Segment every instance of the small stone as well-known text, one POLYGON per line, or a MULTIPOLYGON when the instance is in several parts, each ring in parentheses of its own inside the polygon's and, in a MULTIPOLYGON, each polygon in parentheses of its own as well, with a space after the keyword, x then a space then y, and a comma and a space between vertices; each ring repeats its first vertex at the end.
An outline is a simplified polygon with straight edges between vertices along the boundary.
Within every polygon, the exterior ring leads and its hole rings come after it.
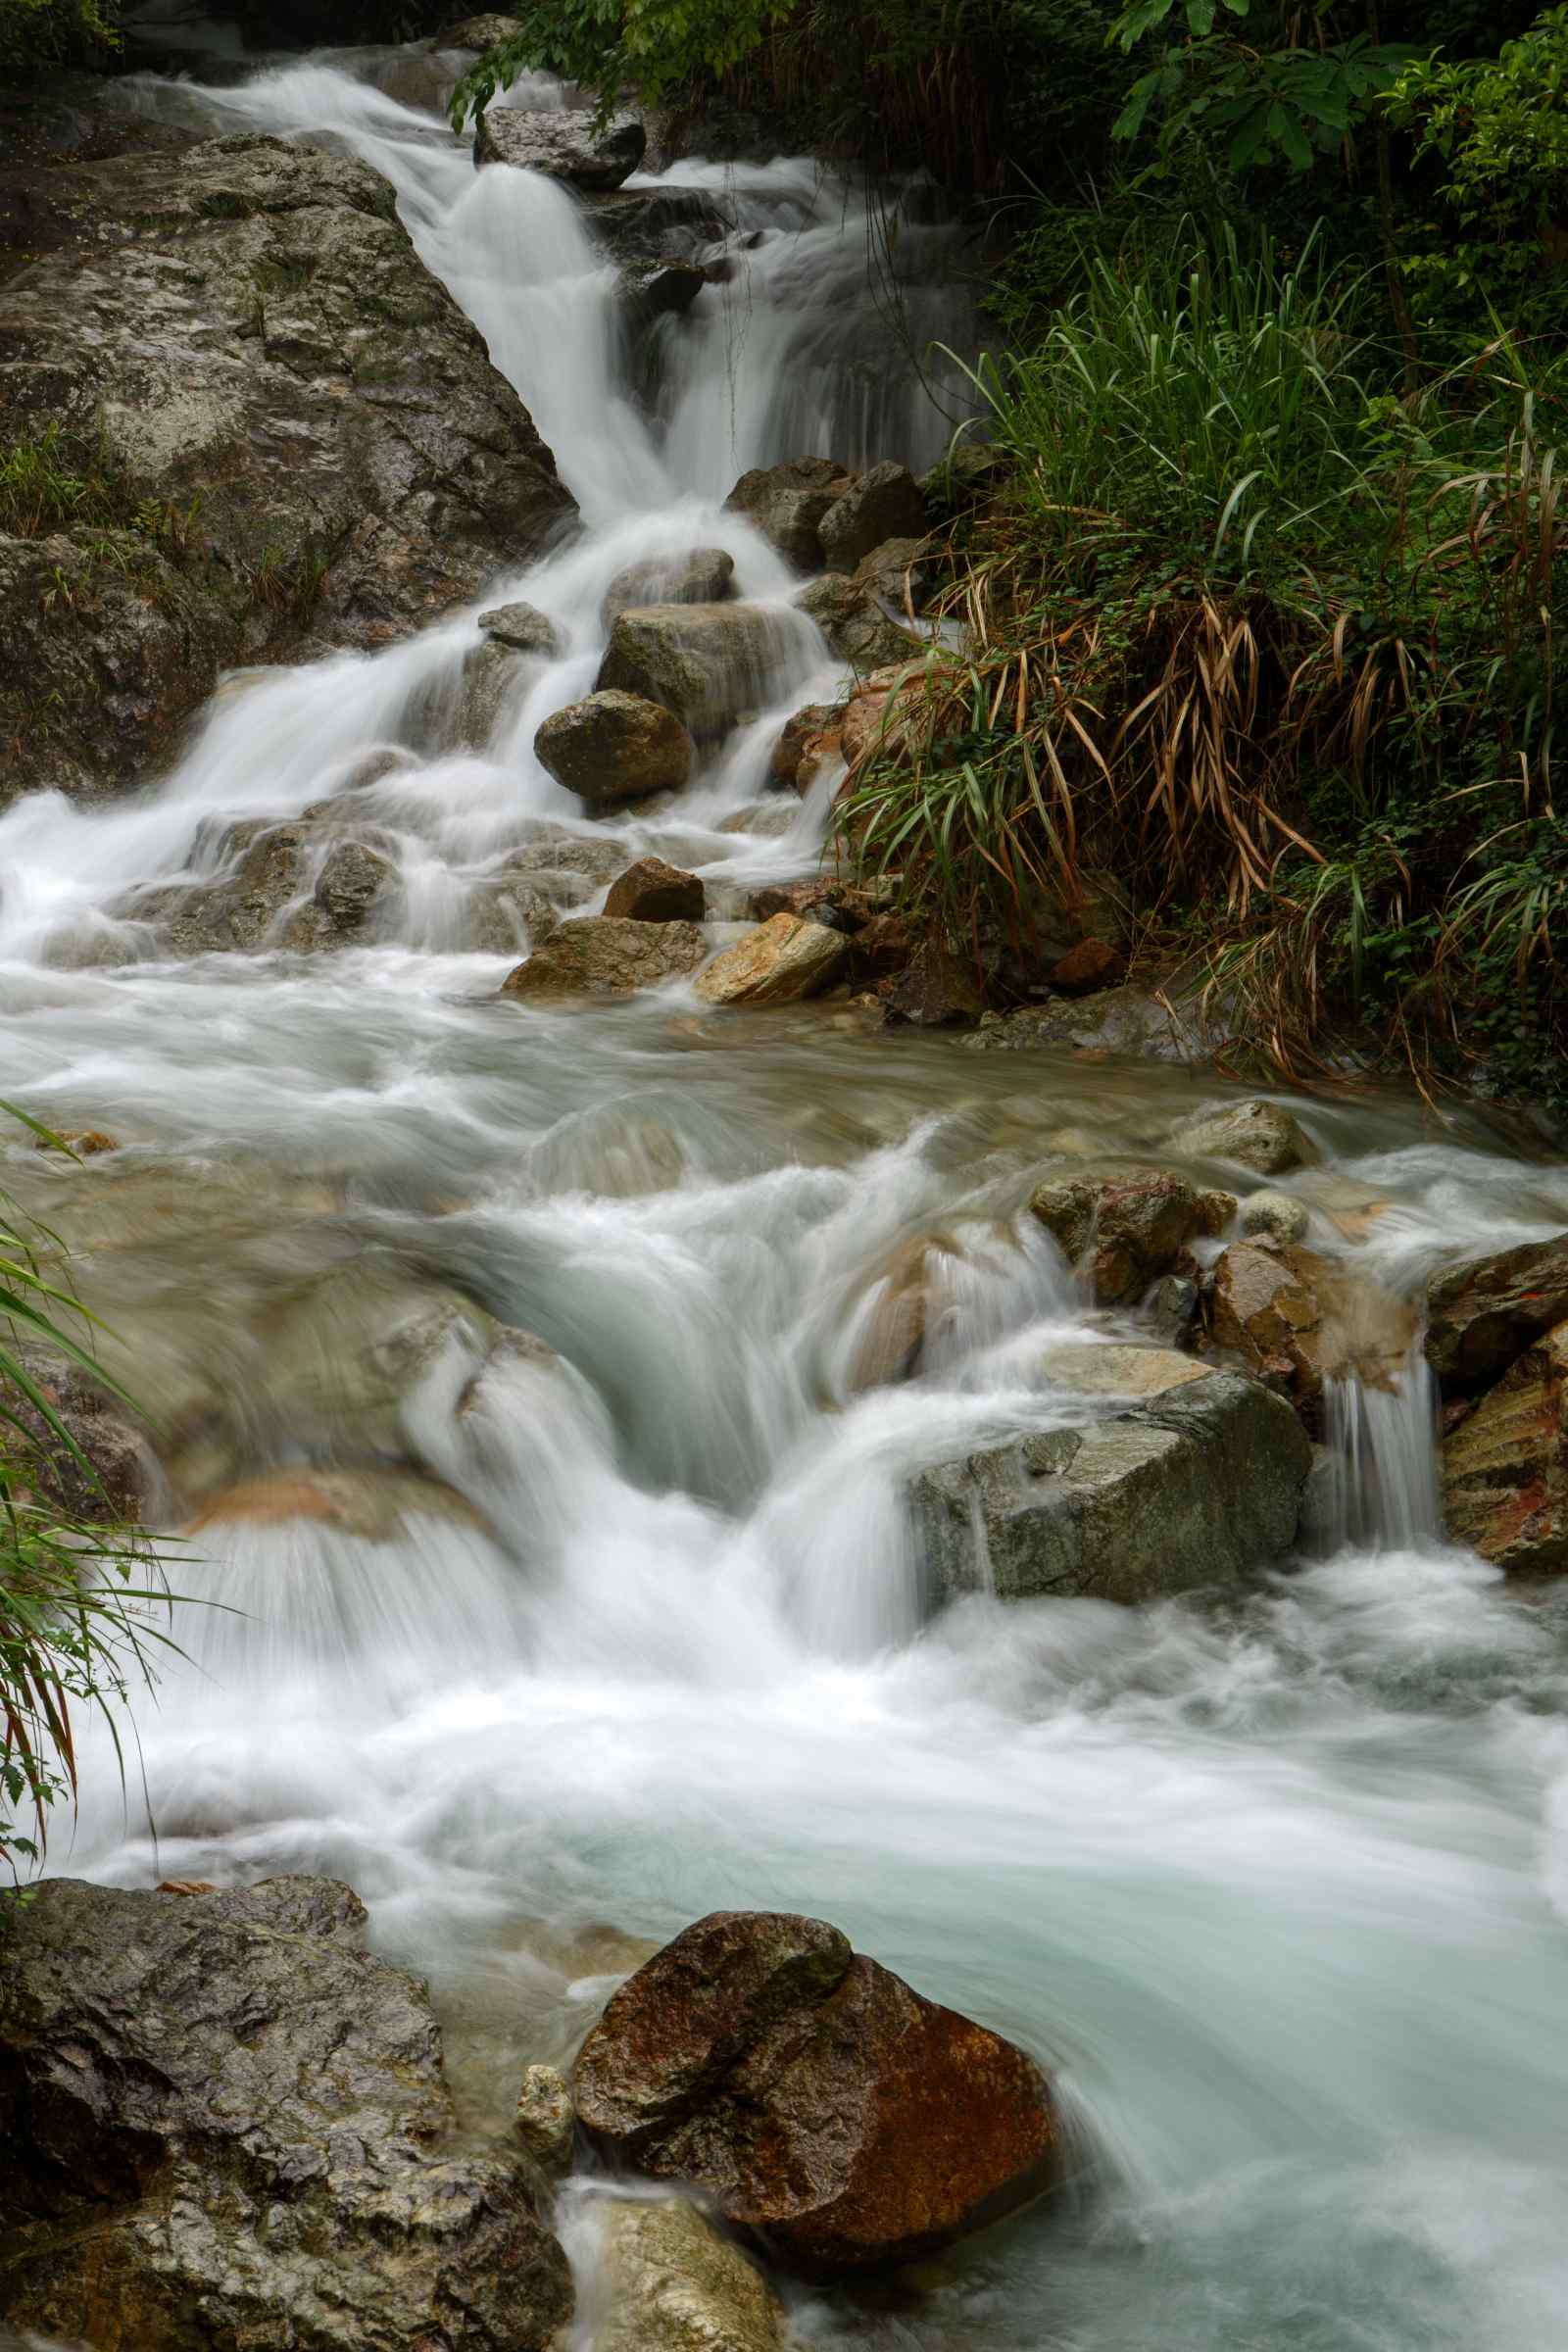
POLYGON ((683 2201, 639 2199, 610 2203, 604 2216, 604 2255, 610 2309, 595 2337, 594 2352, 776 2352, 785 2336, 784 2314, 776 2296, 742 2251, 692 2205, 683 2201))
POLYGON ((1295 1197, 1280 1191, 1262 1190, 1248 1197, 1240 1206, 1241 1231, 1248 1236, 1267 1238, 1283 1244, 1294 1244, 1304 1240, 1310 1225, 1310 1216, 1305 1204, 1295 1197))
POLYGON ((838 977, 849 956, 846 935, 821 923, 782 912, 715 958, 696 981, 696 995, 709 1004, 747 1007, 795 1003, 818 993, 838 977))
POLYGON ((735 601, 699 604, 671 603, 634 608, 620 613, 613 623, 598 676, 598 690, 617 689, 664 707, 698 739, 714 739, 778 699, 780 678, 805 655, 810 634, 790 608, 735 601))
POLYGON ((155 1892, 184 1897, 192 1897, 219 1892, 217 1883, 194 1880, 166 1879, 158 1884, 155 1892))
POLYGON ((555 2067, 535 2063, 525 2069, 515 2110, 515 2128, 520 2140, 547 2173, 557 2178, 570 2169, 575 2133, 575 2112, 567 2082, 555 2067))
POLYGON ((838 745, 839 707, 815 703, 802 708, 787 720, 772 754, 769 765, 770 779, 781 788, 803 793, 808 789, 822 760, 838 745))
POLYGON ((652 856, 636 862, 612 883, 604 909, 605 915, 645 922, 702 922, 706 910, 704 885, 696 875, 671 866, 652 856))
POLYGON ((313 895, 315 905, 336 932, 354 932, 363 928, 382 898, 397 889, 397 869, 389 858, 361 843, 350 841, 337 844, 328 853, 319 870, 313 895))

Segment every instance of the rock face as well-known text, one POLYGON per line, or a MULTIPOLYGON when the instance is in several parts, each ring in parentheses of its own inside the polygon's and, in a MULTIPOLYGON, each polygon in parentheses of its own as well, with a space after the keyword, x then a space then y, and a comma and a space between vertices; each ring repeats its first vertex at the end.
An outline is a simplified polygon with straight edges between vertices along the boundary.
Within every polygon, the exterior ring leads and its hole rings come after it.
POLYGON ((1316 1152, 1295 1120, 1276 1105, 1257 1100, 1181 1123, 1167 1139, 1171 1149, 1195 1157, 1213 1157, 1237 1162, 1264 1175, 1278 1175, 1316 1159, 1316 1152))
POLYGON ((624 117, 599 131, 592 110, 566 109, 546 112, 492 105, 484 110, 475 128, 474 155, 476 165, 503 164, 540 172, 589 192, 616 191, 642 161, 647 135, 640 122, 624 117))
POLYGON ((704 884, 696 875, 673 867, 653 856, 636 862, 612 883, 603 911, 608 916, 657 923, 675 921, 701 923, 707 907, 704 884))
POLYGON ((555 779, 596 807, 665 791, 685 788, 695 753, 690 734, 672 710, 639 693, 602 686, 595 693, 552 714, 536 731, 534 754, 555 779))
POLYGON ((804 917, 780 912, 713 960, 698 979, 695 992, 706 1004, 749 1007, 797 1003, 819 992, 837 977, 848 958, 848 941, 843 933, 804 917))
POLYGON ((766 707, 779 666, 800 647, 785 612, 749 603, 672 604, 630 609, 614 621, 597 682, 598 691, 618 690, 663 706, 698 739, 719 737, 743 716, 766 707))
POLYGON ((912 1499, 929 1577, 937 1597, 991 1591, 999 1599, 1076 1593, 1135 1604, 1232 1579, 1283 1556, 1296 1539, 1312 1446, 1289 1405, 1256 1382, 1239 1374, 1211 1371, 1182 1353, 1094 1345, 1052 1349, 1042 1363, 1053 1381, 1087 1398, 1132 1397, 1114 1416, 1043 1433, 926 1471, 913 1482, 912 1499))
POLYGON ((915 480, 905 466, 888 461, 865 473, 825 513, 818 533, 824 561, 831 571, 853 574, 864 560, 889 540, 918 540, 928 528, 924 501, 915 480))
POLYGON ((581 2123, 605 2151, 646 2172, 703 2189, 731 2224, 760 2233, 779 2256, 813 2276, 846 2276, 904 2261, 988 2220, 1046 2184, 1057 2168, 1058 2130, 1048 2088, 1032 2059, 994 2034, 922 1998, 822 1921, 763 1913, 716 1913, 687 1929, 617 1990, 579 2053, 572 2081, 581 2123))
POLYGON ((1186 1180, 1168 1171, 1149 1170, 1114 1176, 1076 1175, 1040 1186, 1030 1200, 1030 1210, 1054 1238, 1070 1264, 1083 1270, 1098 1305, 1136 1304, 1154 1281, 1171 1272, 1182 1250, 1192 1239, 1212 1229, 1218 1196, 1200 1196, 1186 1180))
POLYGON ((601 617, 607 633, 624 611, 669 604, 711 604, 724 602, 732 593, 734 560, 724 549, 700 547, 678 556, 649 559, 626 567, 612 578, 602 605, 601 617))
POLYGON ((1568 1318, 1568 1235, 1529 1244, 1446 1270, 1432 1280, 1428 1292, 1427 1358, 1446 1394, 1465 1395, 1485 1386, 1518 1357, 1530 1343, 1568 1318))
POLYGON ((350 1890, 329 1881, 280 1878, 244 1891, 166 1896, 50 1880, 9 1920, 0 1975, 0 2123, 8 2157, 0 2181, 0 2310, 13 2326, 150 2352, 207 2352, 222 2342, 311 2352, 540 2352, 571 2311, 565 2257, 537 2214, 538 2178, 522 2153, 459 2145, 442 2074, 438 2032, 424 1987, 361 1949, 365 1910, 350 1890))
POLYGON ((1556 1574, 1568 1569, 1568 1326, 1565 1322, 1526 1348, 1498 1382, 1444 1440, 1441 1462, 1447 1534, 1512 1574, 1556 1574))
POLYGON ((655 923, 602 915, 568 923, 509 975, 501 987, 503 996, 529 999, 554 997, 623 995, 694 972, 709 954, 710 943, 699 926, 685 921, 655 923))
POLYGON ((12 748, 0 798, 45 783, 77 793, 139 782, 231 663, 288 658, 302 641, 372 649, 477 594, 488 573, 537 555, 576 513, 550 455, 472 326, 415 256, 386 183, 355 159, 247 134, 71 167, 68 238, 0 290, 0 407, 18 443, 58 427, 66 453, 96 453, 115 504, 45 539, 0 539, 0 730, 12 748))
POLYGON ((722 2236, 696 2207, 679 2200, 637 2200, 607 2204, 603 2217, 603 2253, 609 2295, 609 2312, 595 2338, 595 2352, 775 2352, 785 2339, 784 2314, 776 2296, 735 2244, 722 2236))
POLYGON ((1395 1384, 1415 1338, 1415 1318, 1408 1306, 1355 1275, 1348 1267, 1304 1248, 1246 1241, 1231 1244, 1214 1263, 1209 1310, 1210 1331, 1216 1347, 1236 1354, 1249 1370, 1285 1391, 1315 1429, 1321 1417, 1325 1381, 1354 1377, 1385 1390, 1395 1384))

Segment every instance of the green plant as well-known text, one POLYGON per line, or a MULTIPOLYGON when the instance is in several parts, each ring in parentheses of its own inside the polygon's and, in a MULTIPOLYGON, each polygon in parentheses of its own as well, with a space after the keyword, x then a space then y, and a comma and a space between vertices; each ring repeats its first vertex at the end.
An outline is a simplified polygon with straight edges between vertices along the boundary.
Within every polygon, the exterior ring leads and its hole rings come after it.
POLYGON ((0 74, 20 69, 53 65, 89 65, 101 63, 105 55, 120 47, 116 0, 0 0, 0 74))

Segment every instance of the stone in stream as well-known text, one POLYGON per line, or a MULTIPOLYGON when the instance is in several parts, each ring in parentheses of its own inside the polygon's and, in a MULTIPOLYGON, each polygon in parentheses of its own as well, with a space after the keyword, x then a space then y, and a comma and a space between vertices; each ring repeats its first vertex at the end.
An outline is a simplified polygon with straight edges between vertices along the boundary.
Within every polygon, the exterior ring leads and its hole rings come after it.
POLYGON ((877 995, 885 1006, 888 1023, 926 1029, 973 1028, 985 1009, 984 992, 971 963, 937 940, 929 937, 921 941, 901 970, 878 985, 877 995))
POLYGON ((1304 1202, 1289 1193, 1263 1188, 1250 1196, 1240 1205, 1240 1224, 1243 1235, 1292 1245, 1303 1241, 1310 1227, 1310 1214, 1304 1202))
POLYGON ((724 549, 697 547, 682 554, 648 559, 627 566, 612 577, 601 607, 602 625, 608 633, 624 611, 672 604, 720 604, 733 594, 734 560, 724 549))
POLYGON ((890 540, 920 540, 928 527, 925 506, 919 487, 906 466, 887 461, 861 475, 826 513, 817 530, 824 560, 831 571, 853 574, 865 559, 890 540))
POLYGON ((1559 1574, 1568 1568, 1568 1325, 1565 1321, 1525 1348, 1501 1378, 1444 1439, 1442 1446, 1443 1494, 1447 1535, 1511 1574, 1559 1574))
MULTIPOLYGON (((1155 1168, 1102 1175, 1088 1173, 1051 1180, 1034 1191, 1029 1203, 1032 1213, 1057 1243, 1069 1264, 1083 1273, 1097 1305, 1136 1304, 1155 1281, 1172 1271, 1181 1252, 1192 1240, 1212 1230, 1217 1208, 1180 1175, 1155 1168)), ((1236 1203, 1225 1196, 1231 1213, 1236 1203)))
POLYGON ((657 923, 675 921, 702 922, 706 909, 705 884, 694 874, 673 867, 654 856, 639 860, 619 875, 611 888, 603 912, 608 916, 657 923))
POLYGON ((1108 1345, 1054 1347, 1040 1357, 1040 1370, 1067 1396, 1086 1399, 1097 1416, 967 1455, 922 1473, 912 1482, 911 1498, 927 1575, 937 1599, 989 1592, 1004 1601, 1056 1593, 1137 1604, 1232 1580, 1283 1557, 1295 1543, 1313 1449, 1296 1415, 1284 1400, 1246 1375, 1212 1369, 1173 1351, 1108 1345))
POLYGON ((775 1913, 715 1913, 687 1929, 615 1991, 576 2058, 572 2085, 581 2124, 606 2155, 662 2179, 681 2181, 711 2197, 724 2221, 760 2235, 779 2259, 812 2277, 847 2277, 899 2264, 991 2220, 1053 2181, 1060 2167, 1060 2129, 1048 2085, 1032 2058, 989 2030, 923 1998, 823 1921, 775 1913))
POLYGON ((797 1003, 820 992, 838 977, 848 959, 849 944, 843 932, 801 916, 780 912, 718 956, 697 977, 696 993, 705 1004, 749 1008, 797 1003))
POLYGON ((842 710, 835 705, 813 704, 802 707, 786 721, 769 759, 769 780, 783 790, 793 790, 804 797, 823 760, 838 754, 842 710))
POLYGON ((1231 1244, 1213 1263, 1208 1326, 1214 1346, 1239 1357, 1248 1370, 1287 1393, 1315 1431, 1321 1424, 1326 1381, 1355 1378, 1370 1386, 1392 1391, 1398 1382, 1417 1333, 1413 1309, 1342 1262, 1301 1247, 1248 1240, 1231 1244))
POLYGON ((564 649, 562 631, 550 617, 530 603, 515 601, 479 613, 477 625, 487 637, 516 652, 554 659, 564 649))
POLYGON ((423 1985, 362 1948, 366 1910, 349 1888, 325 1879, 276 1878, 245 1890, 173 1897, 51 1879, 8 1915, 0 1973, 0 2315, 14 2327, 151 2352, 211 2352, 214 2345, 282 2346, 319 2352, 541 2352, 572 2314, 566 2259, 540 2216, 544 2182, 522 2149, 463 2142, 443 2077, 439 2032, 423 1985))
POLYGON ((641 162, 646 145, 645 127, 633 117, 619 117, 602 129, 591 107, 540 111, 491 104, 479 117, 473 141, 476 165, 510 165, 562 180, 591 194, 617 190, 641 162))
POLYGON ((764 709, 778 695, 775 680, 782 663, 802 654, 806 634, 787 610, 743 602, 697 604, 668 604, 631 609, 618 615, 612 630, 597 680, 598 691, 618 690, 663 706, 698 739, 720 737, 742 717, 764 709))
POLYGON ((853 1394, 912 1377, 921 1369, 927 1342, 952 1293, 943 1278, 944 1270, 965 1256, 962 1248, 953 1235, 940 1233, 918 1236, 901 1246, 871 1278, 848 1380, 853 1394))
POLYGON ((566 923, 550 940, 512 972, 502 984, 501 996, 526 1000, 582 996, 623 996, 696 971, 710 954, 710 944, 705 932, 691 921, 649 922, 600 915, 566 923))
POLYGON ((594 2339, 594 2352, 777 2352, 785 2340, 785 2317, 778 2298, 744 2253, 693 2205, 683 2200, 639 2198, 605 2201, 600 2218, 603 2278, 609 2308, 594 2339))
POLYGON ((1315 1161, 1318 1154, 1291 1113, 1262 1100, 1254 1100, 1236 1106, 1200 1114, 1177 1125, 1165 1140, 1168 1148, 1188 1157, 1229 1159, 1265 1175, 1277 1175, 1315 1161))
POLYGON ((557 2068, 534 2063, 525 2068, 514 2114, 514 2125, 519 2139, 549 2176, 563 2176, 569 2170, 575 2138, 575 2113, 568 2085, 557 2068))
POLYGON ((1568 1234, 1526 1244, 1445 1270, 1429 1282, 1425 1353, 1446 1396, 1471 1394, 1496 1378, 1535 1340, 1568 1318, 1568 1234))
POLYGON ((746 472, 737 482, 725 502, 726 510, 744 514, 784 558, 804 571, 820 569, 824 560, 818 527, 856 479, 853 472, 833 459, 804 458, 746 472))
POLYGON ((244 132, 199 142, 177 153, 140 152, 76 162, 60 174, 64 235, 38 238, 38 257, 0 290, 0 361, 7 438, 23 444, 58 427, 61 459, 95 452, 127 519, 94 514, 41 539, 0 538, 0 732, 10 747, 0 803, 39 784, 92 796, 143 783, 226 669, 337 646, 374 651, 480 593, 497 569, 538 556, 576 511, 516 394, 493 367, 480 334, 416 256, 385 179, 351 156, 244 132), (47 727, 24 716, 48 706, 47 727))
POLYGON ((852 576, 829 571, 809 583, 797 597, 797 607, 816 623, 834 653, 863 676, 886 666, 904 663, 926 649, 930 641, 885 609, 877 589, 852 576))
POLYGON ((593 694, 555 712, 541 724, 534 738, 535 756, 556 780, 596 807, 685 787, 695 755, 691 736, 677 715, 658 700, 636 692, 602 685, 593 694))

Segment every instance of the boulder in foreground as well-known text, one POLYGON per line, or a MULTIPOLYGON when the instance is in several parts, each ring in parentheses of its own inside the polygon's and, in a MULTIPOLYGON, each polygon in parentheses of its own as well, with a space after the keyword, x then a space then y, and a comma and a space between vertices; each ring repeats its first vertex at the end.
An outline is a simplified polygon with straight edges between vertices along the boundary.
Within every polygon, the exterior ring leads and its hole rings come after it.
POLYGON ((1521 1353, 1499 1381, 1445 1439, 1442 1450, 1444 1504, 1448 1535, 1511 1574, 1556 1574, 1568 1570, 1568 1325, 1566 1321, 1521 1353))
POLYGON ((633 692, 602 689, 553 713, 539 726, 534 739, 535 755, 554 779, 595 807, 684 788, 689 778, 694 753, 691 739, 678 717, 658 703, 633 692))
POLYGON ((902 2262, 1000 2215, 1049 2183, 1058 2171, 1060 2130, 1050 2091, 1034 2060, 999 2035, 923 1998, 822 1921, 775 1913, 715 1913, 687 1929, 617 1990, 579 2053, 572 2080, 580 2122, 605 2152, 659 2178, 685 2181, 711 2196, 725 2221, 762 2235, 778 2256, 810 2276, 847 2276, 902 2262))
POLYGON ((1312 1446, 1286 1401, 1244 1374, 1213 1371, 1175 1351, 1094 1344, 1052 1348, 1039 1367, 1053 1383, 1103 1413, 1108 1400, 1122 1399, 1121 1409, 967 1455, 920 1474, 911 1494, 928 1574, 940 1599, 988 1590, 1004 1600, 1061 1593, 1136 1604, 1229 1580, 1280 1558, 1296 1541, 1312 1446))
POLYGON ((798 1003, 831 984, 849 958, 849 942, 841 931, 804 917, 781 911, 718 956, 700 976, 695 991, 706 1004, 750 1007, 798 1003))
POLYGON ((682 921, 651 922, 622 917, 599 916, 568 923, 510 973, 502 985, 502 996, 520 998, 623 995, 694 972, 710 951, 707 936, 698 925, 682 921))
POLYGON ((604 2276, 609 2292, 609 2312, 595 2339, 595 2352, 773 2352, 785 2339, 784 2314, 776 2296, 743 2252, 692 2205, 677 2199, 612 2202, 602 2216, 604 2276))
POLYGON ((0 2314, 16 2328, 146 2352, 207 2352, 223 2345, 303 2352, 540 2352, 572 2311, 567 2263, 535 2208, 539 2178, 522 2152, 462 2144, 442 2074, 439 2034, 424 1986, 361 1949, 365 1910, 349 1888, 329 1881, 283 1877, 245 1890, 173 1896, 50 1880, 9 1920, 0 1971, 0 2314))

